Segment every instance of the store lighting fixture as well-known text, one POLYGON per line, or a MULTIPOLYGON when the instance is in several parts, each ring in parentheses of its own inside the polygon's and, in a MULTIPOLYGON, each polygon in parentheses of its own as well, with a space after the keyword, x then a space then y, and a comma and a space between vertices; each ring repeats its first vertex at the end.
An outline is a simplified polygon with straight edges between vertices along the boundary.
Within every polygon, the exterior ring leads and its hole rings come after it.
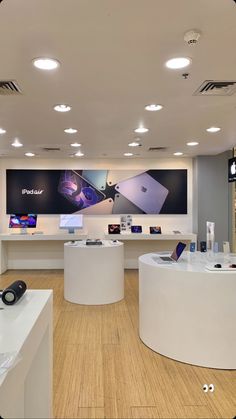
POLYGON ((162 109, 163 107, 162 105, 158 104, 150 104, 145 106, 145 110, 153 112, 154 111, 158 111, 162 109))
POLYGON ((177 57, 179 58, 174 58, 167 61, 165 65, 166 65, 167 68, 172 69, 181 69, 186 67, 190 65, 191 61, 191 59, 187 57, 177 57))
POLYGON ((54 110, 58 112, 67 112, 71 110, 71 106, 70 106, 66 104, 58 104, 54 106, 54 110))
POLYGON ((213 127, 215 126, 208 128, 207 127, 206 131, 211 133, 215 133, 220 131, 222 129, 218 127, 213 127))
POLYGON ((81 143, 80 143, 75 142, 70 144, 71 146, 72 147, 80 147, 81 145, 81 143))
POLYGON ((149 129, 144 127, 140 127, 138 128, 137 128, 133 131, 140 134, 141 134, 145 133, 149 131, 149 129))
POLYGON ((21 147, 24 145, 16 138, 11 145, 14 147, 19 148, 17 147, 21 147))
POLYGON ((64 132, 69 134, 73 134, 78 132, 78 130, 74 128, 67 128, 63 130, 65 131, 64 132))
POLYGON ((190 146, 196 146, 200 143, 199 142, 193 141, 192 142, 188 142, 187 145, 190 146))
POLYGON ((33 61, 33 65, 37 68, 39 69, 48 71, 53 70, 59 67, 60 64, 58 60, 49 58, 45 58, 41 57, 42 58, 35 58, 33 61))
POLYGON ((179 156, 183 155, 183 152, 177 152, 173 153, 175 156, 179 156))
POLYGON ((31 152, 27 152, 26 151, 25 156, 30 157, 34 157, 35 155, 35 154, 31 152))

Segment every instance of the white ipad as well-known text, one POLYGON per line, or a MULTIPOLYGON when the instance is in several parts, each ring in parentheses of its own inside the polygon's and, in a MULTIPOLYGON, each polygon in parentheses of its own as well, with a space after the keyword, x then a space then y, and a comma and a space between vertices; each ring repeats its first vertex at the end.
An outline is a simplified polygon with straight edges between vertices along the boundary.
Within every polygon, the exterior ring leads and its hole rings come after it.
POLYGON ((169 190, 145 172, 126 180, 119 182, 115 187, 115 189, 147 214, 159 214, 169 192, 169 190))

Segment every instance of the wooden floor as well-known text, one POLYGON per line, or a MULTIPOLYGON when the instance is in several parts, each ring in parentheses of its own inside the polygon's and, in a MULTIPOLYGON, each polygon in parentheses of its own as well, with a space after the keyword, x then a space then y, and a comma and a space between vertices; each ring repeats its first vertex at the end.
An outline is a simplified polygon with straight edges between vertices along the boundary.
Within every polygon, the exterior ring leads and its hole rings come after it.
POLYGON ((54 414, 56 418, 193 418, 233 418, 236 414, 236 371, 227 371, 201 368, 179 363, 154 353, 141 342, 138 336, 138 274, 136 270, 126 272, 125 300, 119 303, 105 306, 82 306, 66 302, 63 298, 63 271, 46 271, 10 271, 0 276, 0 286, 3 287, 18 279, 24 280, 29 288, 40 289, 54 289, 54 414), (216 390, 212 393, 204 393, 202 387, 204 383, 213 383, 216 390))

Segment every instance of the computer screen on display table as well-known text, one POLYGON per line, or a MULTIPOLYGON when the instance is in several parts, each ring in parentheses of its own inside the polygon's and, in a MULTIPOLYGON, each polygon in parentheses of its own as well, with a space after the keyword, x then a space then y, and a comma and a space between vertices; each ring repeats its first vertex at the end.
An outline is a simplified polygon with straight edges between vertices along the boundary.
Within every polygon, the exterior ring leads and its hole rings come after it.
POLYGON ((9 228, 18 228, 22 229, 31 228, 36 228, 37 220, 37 215, 33 214, 12 214, 10 215, 9 224, 9 228))
POLYGON ((83 227, 83 215, 79 214, 67 214, 63 215, 60 215, 60 223, 59 227, 62 229, 67 229, 69 233, 74 233, 74 230, 77 229, 82 229, 83 227))

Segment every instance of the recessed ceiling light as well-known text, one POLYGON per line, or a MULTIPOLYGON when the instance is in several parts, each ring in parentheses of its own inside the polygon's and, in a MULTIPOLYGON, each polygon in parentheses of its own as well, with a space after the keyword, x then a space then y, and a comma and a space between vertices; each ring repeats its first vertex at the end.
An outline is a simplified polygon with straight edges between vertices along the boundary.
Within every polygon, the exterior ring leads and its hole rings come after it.
POLYGON ((76 142, 69 144, 73 147, 79 147, 82 145, 79 143, 76 142))
POLYGON ((33 65, 37 68, 43 70, 53 70, 59 67, 60 63, 56 59, 44 58, 37 58, 33 60, 33 65))
POLYGON ((173 153, 175 156, 179 156, 183 155, 183 152, 177 152, 173 153))
POLYGON ((14 147, 21 147, 24 145, 17 139, 15 139, 11 145, 14 147))
POLYGON ((84 153, 83 153, 79 151, 76 153, 75 152, 75 156, 80 157, 84 156, 84 153))
POLYGON ((146 105, 145 108, 147 111, 157 111, 162 109, 163 107, 162 105, 158 104, 148 104, 150 105, 146 105))
POLYGON ((187 145, 190 146, 196 146, 200 143, 199 142, 193 141, 192 142, 188 142, 187 145))
POLYGON ((221 128, 217 127, 209 127, 211 128, 207 128, 206 131, 211 133, 215 133, 221 130, 221 128))
POLYGON ((138 142, 134 141, 128 144, 130 147, 135 147, 140 146, 142 145, 138 142))
POLYGON ((2 128, 0 128, 0 134, 5 134, 6 132, 6 130, 2 128))
POLYGON ((70 106, 66 104, 58 104, 54 106, 54 110, 60 112, 67 112, 71 110, 71 106, 70 106))
POLYGON ((73 128, 68 128, 64 129, 64 132, 69 134, 73 134, 78 132, 78 130, 73 128))
POLYGON ((142 134, 143 133, 145 133, 149 131, 149 129, 144 127, 138 127, 140 128, 136 128, 134 131, 134 132, 142 134))
POLYGON ((191 59, 187 57, 180 57, 178 58, 174 58, 169 60, 165 63, 166 67, 170 68, 171 69, 181 69, 186 67, 191 64, 191 59))
POLYGON ((133 153, 127 152, 123 154, 125 155, 123 156, 131 157, 129 156, 133 156, 133 153))
POLYGON ((27 152, 26 151, 25 156, 30 157, 36 156, 35 155, 35 154, 31 152, 27 152))

